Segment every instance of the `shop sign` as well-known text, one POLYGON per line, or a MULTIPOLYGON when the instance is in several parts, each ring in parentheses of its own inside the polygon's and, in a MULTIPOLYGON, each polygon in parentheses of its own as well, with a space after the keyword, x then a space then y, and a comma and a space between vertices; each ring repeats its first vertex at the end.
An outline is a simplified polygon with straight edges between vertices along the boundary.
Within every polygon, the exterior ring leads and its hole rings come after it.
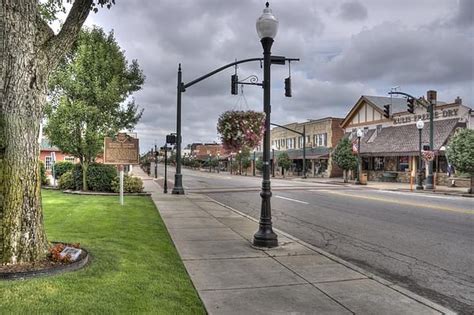
MULTIPOLYGON (((421 119, 421 120, 426 121, 430 119, 430 117, 429 113, 426 113, 422 114, 416 114, 407 116, 403 116, 394 118, 394 124, 400 124, 413 123, 421 119)), ((458 109, 456 108, 457 109, 436 110, 434 113, 434 119, 456 117, 458 116, 458 109)))

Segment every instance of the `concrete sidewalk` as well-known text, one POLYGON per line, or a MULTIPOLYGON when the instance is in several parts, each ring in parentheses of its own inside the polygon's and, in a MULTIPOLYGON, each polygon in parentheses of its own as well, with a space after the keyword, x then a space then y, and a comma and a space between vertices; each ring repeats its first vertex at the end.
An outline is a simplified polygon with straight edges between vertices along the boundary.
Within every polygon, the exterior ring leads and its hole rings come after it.
POLYGON ((133 172, 144 179, 145 190, 152 193, 152 197, 162 217, 191 278, 209 314, 286 314, 290 313, 315 314, 453 314, 446 309, 323 251, 275 229, 279 237, 280 246, 273 249, 259 249, 252 246, 252 238, 258 227, 258 223, 253 219, 233 209, 227 207, 203 195, 196 194, 180 195, 163 194, 162 189, 156 182, 139 170, 133 172))

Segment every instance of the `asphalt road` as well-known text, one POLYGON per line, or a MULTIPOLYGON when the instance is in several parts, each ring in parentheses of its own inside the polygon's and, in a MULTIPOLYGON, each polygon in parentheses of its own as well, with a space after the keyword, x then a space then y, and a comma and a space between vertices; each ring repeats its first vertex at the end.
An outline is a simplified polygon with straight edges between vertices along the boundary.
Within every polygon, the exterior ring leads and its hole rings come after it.
MULTIPOLYGON (((474 314, 474 198, 469 198, 373 190, 365 187, 347 187, 336 185, 272 179, 273 196, 271 200, 274 227, 284 231, 340 257, 399 285, 463 314, 474 314)), ((187 192, 203 193, 220 202, 254 217, 259 218, 261 199, 258 192, 261 184, 261 178, 183 170, 183 185, 187 192)))

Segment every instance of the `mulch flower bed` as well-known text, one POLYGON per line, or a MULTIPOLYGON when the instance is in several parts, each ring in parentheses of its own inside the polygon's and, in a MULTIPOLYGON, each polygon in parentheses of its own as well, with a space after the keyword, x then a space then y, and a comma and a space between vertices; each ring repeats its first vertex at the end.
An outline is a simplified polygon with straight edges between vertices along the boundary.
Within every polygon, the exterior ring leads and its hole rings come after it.
POLYGON ((89 253, 84 249, 79 247, 79 244, 53 243, 53 246, 51 247, 47 256, 44 260, 33 263, 25 263, 9 265, 0 265, 0 280, 5 280, 20 279, 45 275, 51 275, 68 271, 73 271, 81 268, 85 266, 89 260, 89 253), (73 261, 69 255, 62 257, 60 254, 66 246, 76 248, 80 248, 82 251, 77 260, 73 261))

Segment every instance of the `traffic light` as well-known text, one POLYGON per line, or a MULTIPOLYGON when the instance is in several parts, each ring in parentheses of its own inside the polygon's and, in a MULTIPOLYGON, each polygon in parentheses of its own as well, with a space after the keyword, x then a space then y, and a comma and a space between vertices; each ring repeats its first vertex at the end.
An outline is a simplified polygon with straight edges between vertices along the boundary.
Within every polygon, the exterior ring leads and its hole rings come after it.
POLYGON ((287 77, 289 78, 285 78, 284 82, 285 84, 285 96, 288 97, 292 97, 291 82, 291 77, 287 77))
POLYGON ((176 142, 176 136, 172 134, 168 135, 166 137, 166 143, 171 144, 175 144, 176 142))
POLYGON ((413 114, 414 112, 414 103, 415 99, 411 98, 410 96, 407 100, 407 104, 408 108, 407 110, 408 112, 413 114))
POLYGON ((238 95, 238 78, 237 74, 235 74, 231 76, 231 94, 234 95, 238 95))
POLYGON ((384 105, 384 117, 389 118, 390 118, 390 106, 392 105, 388 104, 386 105, 384 105))

